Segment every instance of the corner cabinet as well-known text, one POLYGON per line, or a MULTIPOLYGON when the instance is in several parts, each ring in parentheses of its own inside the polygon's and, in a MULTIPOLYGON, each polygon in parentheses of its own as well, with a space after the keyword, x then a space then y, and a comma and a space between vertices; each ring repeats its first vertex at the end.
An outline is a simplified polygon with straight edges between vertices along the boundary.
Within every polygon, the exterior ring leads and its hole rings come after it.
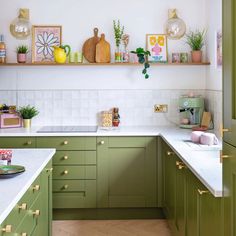
POLYGON ((51 236, 52 211, 51 208, 51 176, 52 170, 51 161, 48 164, 23 196, 13 209, 5 220, 0 226, 0 236, 8 236, 12 235, 29 236, 27 235, 36 236, 51 236))
POLYGON ((151 207, 157 207, 157 185, 156 176, 157 172, 156 143, 156 137, 99 137, 97 140, 97 161, 98 159, 97 168, 97 202, 98 208, 102 208, 151 207))
POLYGON ((173 235, 174 236, 207 236, 211 235, 218 236, 223 236, 222 215, 222 207, 223 199, 214 197, 198 179, 178 157, 174 151, 162 140, 161 150, 163 166, 163 189, 164 211, 173 235))

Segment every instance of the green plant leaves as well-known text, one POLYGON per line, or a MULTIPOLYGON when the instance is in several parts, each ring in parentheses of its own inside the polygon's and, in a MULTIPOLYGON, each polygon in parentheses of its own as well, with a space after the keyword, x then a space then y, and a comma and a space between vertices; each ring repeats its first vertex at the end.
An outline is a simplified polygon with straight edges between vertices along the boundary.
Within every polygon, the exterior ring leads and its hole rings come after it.
POLYGON ((190 46, 193 51, 196 51, 201 50, 205 43, 205 38, 206 30, 201 31, 197 30, 195 31, 191 31, 187 34, 186 35, 186 43, 190 46))

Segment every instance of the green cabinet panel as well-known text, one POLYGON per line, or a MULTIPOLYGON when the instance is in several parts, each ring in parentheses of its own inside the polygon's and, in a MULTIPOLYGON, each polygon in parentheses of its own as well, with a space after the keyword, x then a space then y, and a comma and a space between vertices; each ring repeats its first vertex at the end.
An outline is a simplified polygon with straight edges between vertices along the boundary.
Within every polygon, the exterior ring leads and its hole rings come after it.
POLYGON ((156 137, 99 137, 98 140, 97 162, 98 168, 98 207, 103 208, 109 207, 113 208, 120 207, 154 207, 157 205, 156 180, 156 137))
POLYGON ((96 138, 94 137, 40 137, 38 138, 37 139, 37 147, 44 148, 55 148, 58 150, 96 150, 96 138))
POLYGON ((35 137, 5 137, 1 137, 0 140, 0 148, 35 148, 36 146, 36 144, 35 137))
POLYGON ((53 158, 53 165, 96 165, 96 151, 57 151, 54 157, 53 158))
MULTIPOLYGON (((95 208, 97 207, 96 200, 96 180, 85 180, 83 186, 79 186, 82 188, 76 189, 75 183, 69 182, 68 184, 70 187, 70 183, 75 189, 75 191, 70 192, 69 190, 64 192, 63 190, 61 191, 57 191, 53 193, 53 208, 95 208)), ((56 182, 54 190, 58 190, 56 182)))
POLYGON ((53 173, 53 180, 56 179, 96 179, 96 166, 54 166, 53 173))
POLYGON ((53 192, 79 192, 86 191, 86 180, 54 180, 53 183, 53 192))

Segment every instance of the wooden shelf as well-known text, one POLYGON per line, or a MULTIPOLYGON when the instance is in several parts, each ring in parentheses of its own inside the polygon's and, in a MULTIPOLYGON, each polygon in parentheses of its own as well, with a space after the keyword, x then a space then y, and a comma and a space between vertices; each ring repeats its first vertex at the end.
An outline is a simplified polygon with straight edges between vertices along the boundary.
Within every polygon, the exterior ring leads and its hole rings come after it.
MULTIPOLYGON (((67 63, 63 64, 51 63, 7 63, 3 64, 0 64, 1 67, 12 67, 10 66, 18 67, 37 66, 50 66, 61 67, 66 66, 66 67, 70 66, 74 67, 83 66, 141 66, 141 64, 137 63, 67 63)), ((150 63, 152 67, 153 66, 201 66, 210 65, 210 62, 203 62, 201 63, 150 63)))

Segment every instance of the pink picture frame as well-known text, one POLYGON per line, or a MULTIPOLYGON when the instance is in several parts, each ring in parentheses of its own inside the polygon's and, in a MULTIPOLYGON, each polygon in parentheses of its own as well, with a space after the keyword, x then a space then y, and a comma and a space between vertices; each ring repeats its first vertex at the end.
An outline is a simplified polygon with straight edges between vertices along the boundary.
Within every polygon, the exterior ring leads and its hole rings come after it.
POLYGON ((50 63, 54 62, 54 58, 53 54, 54 48, 52 47, 61 45, 62 39, 62 26, 45 26, 36 25, 32 26, 32 63, 50 63))

